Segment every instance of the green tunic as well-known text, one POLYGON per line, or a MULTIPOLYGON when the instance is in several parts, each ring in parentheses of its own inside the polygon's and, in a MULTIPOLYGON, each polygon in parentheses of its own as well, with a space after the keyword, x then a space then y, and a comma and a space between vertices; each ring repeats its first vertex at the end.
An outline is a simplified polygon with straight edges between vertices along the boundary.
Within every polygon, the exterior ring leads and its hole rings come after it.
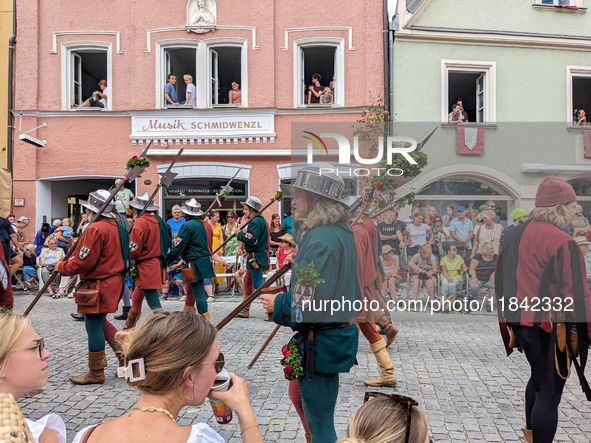
POLYGON ((192 219, 182 225, 176 237, 173 241, 173 246, 170 253, 169 259, 169 263, 173 262, 179 255, 183 254, 183 259, 187 262, 191 261, 194 271, 194 276, 197 281, 207 278, 213 278, 215 275, 211 261, 207 238, 207 233, 202 221, 198 220, 192 219))
POLYGON ((258 215, 247 225, 247 232, 239 232, 237 236, 238 240, 244 243, 246 252, 249 253, 253 252, 256 260, 259 266, 268 266, 269 260, 268 262, 269 237, 268 227, 263 217, 258 215))
MULTIPOLYGON (((338 222, 334 225, 323 225, 306 232, 295 259, 300 269, 312 261, 319 276, 326 281, 316 286, 313 296, 313 310, 306 309, 301 312, 301 322, 298 322, 299 318, 292 294, 303 290, 298 281, 297 272, 292 274, 290 289, 287 293, 279 293, 275 299, 273 317, 276 323, 290 327, 295 331, 303 331, 300 335, 300 346, 303 356, 307 338, 306 332, 311 323, 319 326, 323 324, 346 323, 354 320, 355 315, 359 312, 359 302, 356 310, 353 303, 362 299, 357 273, 355 246, 352 230, 344 223, 338 222), (331 304, 324 309, 324 300, 349 301, 352 308, 341 309, 331 315, 331 304), (319 311, 313 311, 321 302, 323 308, 319 311)), ((358 331, 355 324, 342 328, 319 331, 315 333, 315 372, 322 373, 348 372, 354 363, 358 345, 358 331)))

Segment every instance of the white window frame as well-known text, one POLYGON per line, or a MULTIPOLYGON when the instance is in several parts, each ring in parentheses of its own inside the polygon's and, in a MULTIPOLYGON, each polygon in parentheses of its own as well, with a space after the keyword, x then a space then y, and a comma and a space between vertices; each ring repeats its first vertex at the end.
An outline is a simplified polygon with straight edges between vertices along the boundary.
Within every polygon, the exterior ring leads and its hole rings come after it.
POLYGON ((462 71, 474 73, 479 72, 486 72, 485 81, 485 121, 482 123, 496 123, 497 119, 496 106, 496 62, 478 61, 452 60, 441 59, 441 121, 448 124, 449 104, 449 87, 448 76, 449 72, 462 72, 462 71))
MULTIPOLYGON (((583 0, 569 0, 569 6, 575 6, 580 8, 583 7, 583 0)), ((552 6, 558 6, 559 4, 559 0, 553 0, 553 5, 544 4, 542 0, 535 0, 535 4, 537 5, 552 6)))
POLYGON ((240 107, 248 107, 248 84, 247 39, 241 38, 227 38, 213 38, 204 41, 205 51, 205 61, 207 80, 206 98, 206 102, 202 105, 198 103, 199 107, 208 108, 220 108, 229 107, 233 108, 240 107), (210 51, 220 47, 236 47, 241 48, 241 81, 240 85, 241 95, 241 105, 229 104, 213 104, 212 90, 210 81, 211 77, 212 59, 210 51))
POLYGON ((61 92, 62 110, 70 110, 74 99, 72 92, 72 86, 74 79, 73 73, 74 67, 72 62, 73 58, 72 54, 87 51, 98 51, 106 52, 107 58, 107 84, 109 88, 109 93, 107 101, 107 106, 106 110, 112 110, 113 108, 112 67, 112 43, 93 41, 77 41, 62 43, 61 48, 61 69, 62 73, 61 80, 61 92))
POLYGON ((345 107, 345 64, 344 60, 345 48, 345 42, 343 38, 325 37, 313 37, 294 40, 293 44, 294 62, 294 69, 293 73, 294 85, 293 89, 294 95, 294 108, 305 108, 308 106, 301 101, 302 80, 301 75, 303 69, 301 51, 303 48, 319 46, 329 46, 335 48, 335 57, 336 61, 335 66, 335 97, 334 95, 335 104, 330 106, 345 107))
MULTIPOLYGON (((156 55, 155 59, 156 69, 155 84, 156 104, 156 108, 161 109, 166 109, 166 105, 164 95, 164 88, 167 82, 168 73, 166 67, 166 51, 170 49, 194 49, 196 52, 196 78, 195 78, 197 101, 199 100, 200 93, 198 81, 200 64, 199 61, 199 46, 200 40, 188 39, 170 39, 156 42, 156 55)), ((177 82, 184 80, 177 75, 177 82)))
POLYGON ((572 125, 573 112, 574 108, 573 99, 573 77, 584 77, 591 78, 591 66, 581 66, 567 65, 566 69, 567 89, 566 93, 567 101, 567 120, 568 124, 572 125))

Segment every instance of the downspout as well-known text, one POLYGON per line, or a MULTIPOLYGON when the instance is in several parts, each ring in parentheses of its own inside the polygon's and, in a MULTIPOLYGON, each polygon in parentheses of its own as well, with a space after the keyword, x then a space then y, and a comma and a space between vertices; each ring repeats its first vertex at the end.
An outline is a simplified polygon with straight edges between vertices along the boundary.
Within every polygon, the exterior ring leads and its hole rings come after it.
POLYGON ((388 45, 389 44, 389 40, 388 36, 389 32, 389 21, 388 4, 388 0, 383 0, 383 37, 384 81, 384 99, 386 108, 389 114, 391 112, 390 89, 390 53, 388 45))
POLYGON ((8 98, 7 96, 8 117, 7 150, 7 169, 12 172, 13 154, 13 120, 12 116, 13 100, 13 68, 14 46, 16 38, 16 0, 13 0, 13 34, 9 40, 8 76, 8 98))
POLYGON ((389 54, 390 74, 388 79, 389 81, 389 100, 391 116, 390 129, 390 135, 394 135, 394 122, 395 116, 391 113, 393 113, 394 101, 394 48, 395 32, 397 29, 397 15, 394 15, 391 21, 389 21, 388 44, 389 50, 389 54))

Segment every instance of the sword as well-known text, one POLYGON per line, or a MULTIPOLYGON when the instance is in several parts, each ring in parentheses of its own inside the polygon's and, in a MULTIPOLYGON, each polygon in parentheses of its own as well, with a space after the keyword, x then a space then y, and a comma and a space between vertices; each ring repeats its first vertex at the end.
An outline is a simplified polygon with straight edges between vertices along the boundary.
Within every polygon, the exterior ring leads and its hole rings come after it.
MULTIPOLYGON (((221 189, 225 190, 229 193, 230 193, 234 190, 233 189, 230 185, 234 178, 238 175, 242 168, 239 168, 232 178, 228 181, 226 185, 221 188, 221 189)), ((216 199, 214 199, 214 200, 211 204, 204 213, 206 216, 213 207, 216 201, 216 199)))
MULTIPOLYGON (((37 303, 43 294, 56 277, 58 273, 56 268, 33 300, 23 314, 26 317, 37 303)), ((106 208, 116 196, 116 195, 125 184, 125 180, 121 180, 111 192, 105 204, 100 209, 93 221, 90 222, 89 225, 98 220, 106 208)), ((131 182, 137 178, 146 168, 146 166, 135 166, 128 171, 124 178, 128 181, 131 182)), ((76 248, 72 247, 67 252, 63 260, 68 260, 76 248)), ((140 158, 145 158, 145 157, 152 142, 150 141, 140 156, 140 158)), ((80 242, 86 230, 84 231, 78 240, 80 242)))
POLYGON ((145 212, 148 207, 153 203, 155 196, 162 187, 167 187, 171 185, 174 179, 179 173, 172 172, 172 168, 177 161, 180 157, 184 149, 185 148, 181 148, 165 172, 158 174, 161 176, 160 181, 151 195, 148 201, 144 207, 139 214, 138 218, 142 216, 145 212))

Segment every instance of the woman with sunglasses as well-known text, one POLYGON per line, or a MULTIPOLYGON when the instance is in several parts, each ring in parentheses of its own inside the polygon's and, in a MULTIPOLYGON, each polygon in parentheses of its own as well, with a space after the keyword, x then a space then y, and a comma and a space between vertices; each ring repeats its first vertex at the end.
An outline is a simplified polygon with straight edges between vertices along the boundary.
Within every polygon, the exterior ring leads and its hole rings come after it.
POLYGON ((82 429, 74 438, 73 443, 120 443, 160 442, 175 443, 223 443, 224 439, 205 423, 196 423, 190 426, 181 426, 177 422, 181 410, 186 406, 201 406, 207 397, 221 401, 239 416, 240 432, 243 443, 261 443, 262 439, 249 401, 247 387, 244 380, 231 373, 231 388, 225 392, 215 392, 211 391, 218 373, 222 371, 225 361, 218 347, 215 327, 203 317, 181 312, 162 311, 151 316, 142 323, 139 328, 118 333, 116 337, 124 348, 126 368, 122 371, 129 385, 139 388, 140 396, 134 407, 120 417, 103 424, 82 429))
POLYGON ((347 437, 339 439, 336 443, 428 443, 432 442, 428 434, 428 429, 425 417, 417 408, 418 403, 412 398, 396 394, 386 394, 378 392, 365 392, 364 403, 354 415, 347 429, 347 437))
MULTIPOLYGON (((44 340, 37 335, 31 326, 29 321, 26 317, 16 314, 0 313, 0 363, 0 394, 11 394, 17 400, 27 392, 43 387, 47 384, 49 371, 47 361, 51 354, 44 347, 44 340)), ((66 443, 66 428, 62 419, 57 414, 51 413, 36 421, 27 420, 27 423, 37 443, 48 443, 52 442, 66 443)))

